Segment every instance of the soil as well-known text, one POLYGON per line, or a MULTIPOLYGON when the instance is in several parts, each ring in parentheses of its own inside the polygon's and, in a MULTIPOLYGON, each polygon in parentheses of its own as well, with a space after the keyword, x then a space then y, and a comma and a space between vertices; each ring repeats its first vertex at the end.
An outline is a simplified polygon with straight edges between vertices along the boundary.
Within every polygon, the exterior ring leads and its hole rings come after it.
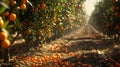
POLYGON ((105 35, 99 36, 100 37, 96 37, 93 35, 84 35, 80 34, 81 30, 76 30, 78 31, 73 32, 68 35, 64 36, 49 43, 47 43, 41 46, 42 45, 40 45, 36 47, 31 48, 27 48, 27 44, 26 46, 23 44, 21 44, 21 48, 19 45, 19 48, 15 49, 18 46, 15 46, 12 50, 11 48, 12 53, 11 54, 11 58, 10 62, 5 63, 1 63, 0 66, 3 67, 17 67, 15 66, 22 67, 55 67, 53 66, 60 67, 64 67, 64 65, 66 65, 65 67, 109 67, 113 66, 116 67, 120 67, 120 43, 118 42, 116 42, 112 39, 105 35), (43 62, 39 61, 30 60, 30 58, 34 58, 35 60, 36 56, 39 60, 40 59, 46 56, 48 57, 52 57, 57 55, 60 55, 62 63, 58 62, 57 61, 59 61, 58 58, 53 58, 58 60, 56 61, 56 62, 51 60, 46 62, 44 65, 43 62), (67 62, 68 64, 68 65, 66 64, 67 62), (22 46, 24 45, 24 47, 22 46), (34 66, 33 64, 34 62, 34 66))

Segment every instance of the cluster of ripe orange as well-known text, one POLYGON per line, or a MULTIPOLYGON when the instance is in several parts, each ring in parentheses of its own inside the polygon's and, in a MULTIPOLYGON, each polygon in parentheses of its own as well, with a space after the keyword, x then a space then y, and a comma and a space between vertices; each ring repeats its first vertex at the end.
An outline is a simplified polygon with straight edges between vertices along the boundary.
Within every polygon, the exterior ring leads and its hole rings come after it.
MULTIPOLYGON (((0 31, 0 42, 1 40, 0 44, 2 48, 8 48, 10 45, 10 41, 8 39, 8 35, 6 31, 0 31)), ((4 24, 4 22, 1 16, 0 17, 0 27, 1 29, 4 24)))
MULTIPOLYGON (((22 3, 21 3, 19 7, 21 10, 25 10, 26 8, 26 2, 27 4, 28 0, 21 0, 22 3)), ((14 6, 18 3, 14 0, 9 0, 10 4, 10 6, 14 6)))
POLYGON ((24 62, 21 62, 25 65, 29 65, 33 67, 40 67, 44 66, 49 65, 49 62, 57 63, 58 62, 62 62, 61 55, 60 54, 56 54, 56 55, 49 56, 45 56, 41 57, 35 56, 31 57, 33 56, 20 56, 22 57, 18 56, 15 58, 22 60, 24 62))
POLYGON ((17 17, 15 13, 9 13, 9 11, 5 11, 3 14, 4 16, 9 18, 10 21, 12 21, 16 20, 17 17))
MULTIPOLYGON (((15 13, 9 13, 9 11, 5 11, 3 15, 6 17, 8 17, 10 21, 15 21, 17 17, 15 13)), ((22 10, 25 10, 26 8, 26 4, 28 0, 21 0, 22 2, 22 4, 18 7, 22 10)), ((11 6, 17 5, 15 4, 18 3, 14 0, 9 0, 11 6)))
MULTIPOLYGON (((114 17, 115 15, 115 17, 120 18, 120 5, 116 5, 118 4, 112 6, 113 13, 114 11, 114 16, 112 16, 110 18, 112 21, 114 17)), ((120 30, 120 25, 118 23, 115 27, 116 30, 120 30)), ((114 4, 118 2, 118 0, 112 0, 113 4, 114 4)))
POLYGON ((118 6, 112 6, 112 10, 115 11, 114 14, 116 17, 120 17, 120 12, 119 14, 120 7, 118 6))
POLYGON ((120 5, 117 5, 116 2, 117 4, 118 0, 112 0, 113 4, 115 4, 116 4, 116 5, 113 5, 112 8, 113 12, 114 10, 114 16, 119 17, 120 17, 120 12, 119 14, 120 6, 120 5))
MULTIPOLYGON (((36 67, 44 67, 42 66, 47 67, 76 67, 77 64, 77 66, 86 67, 94 67, 90 64, 86 64, 79 61, 75 63, 71 63, 70 61, 62 61, 62 54, 57 53, 55 54, 54 54, 50 56, 45 56, 41 57, 35 56, 23 56, 19 57, 21 56, 16 56, 16 58, 22 60, 22 63, 27 66, 36 67)), ((78 60, 81 58, 87 58, 85 56, 77 55, 76 55, 75 59, 78 60)), ((19 65, 15 65, 14 67, 19 67, 19 65)))

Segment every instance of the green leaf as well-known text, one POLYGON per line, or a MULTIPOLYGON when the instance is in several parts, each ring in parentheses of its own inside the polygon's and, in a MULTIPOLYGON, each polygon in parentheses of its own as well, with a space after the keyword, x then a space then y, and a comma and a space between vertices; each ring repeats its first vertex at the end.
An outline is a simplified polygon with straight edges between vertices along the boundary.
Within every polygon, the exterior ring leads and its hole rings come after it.
POLYGON ((9 9, 9 6, 6 4, 9 2, 0 2, 1 5, 6 8, 9 9))
POLYGON ((21 27, 20 24, 19 20, 17 19, 15 20, 15 24, 19 29, 21 27))
POLYGON ((6 28, 9 23, 9 20, 5 21, 3 28, 6 28))
POLYGON ((14 27, 14 25, 8 25, 7 28, 9 29, 14 27))
POLYGON ((68 1, 66 0, 60 0, 65 3, 68 1))
POLYGON ((62 2, 66 3, 68 1, 66 0, 57 0, 57 2, 62 2))
POLYGON ((0 9, 0 16, 6 9, 6 8, 2 6, 0 9))
POLYGON ((57 6, 56 9, 57 11, 61 12, 62 11, 62 7, 61 6, 57 6))

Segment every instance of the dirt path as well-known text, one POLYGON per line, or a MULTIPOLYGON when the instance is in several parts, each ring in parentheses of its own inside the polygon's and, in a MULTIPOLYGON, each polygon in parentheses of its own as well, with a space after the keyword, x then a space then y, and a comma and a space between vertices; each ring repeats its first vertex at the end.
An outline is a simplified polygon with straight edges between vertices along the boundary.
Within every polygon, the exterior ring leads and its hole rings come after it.
MULTIPOLYGON (((118 42, 118 44, 113 42, 113 40, 108 37, 96 38, 93 37, 80 35, 79 31, 75 31, 77 32, 74 32, 66 36, 60 38, 56 40, 51 42, 51 43, 46 44, 41 48, 37 47, 36 49, 32 48, 31 47, 31 52, 29 52, 23 55, 26 57, 28 56, 29 57, 39 57, 39 58, 47 56, 51 57, 55 56, 59 54, 63 62, 64 61, 72 61, 70 62, 75 63, 77 61, 81 61, 83 63, 91 64, 92 66, 96 66, 95 63, 96 57, 99 58, 100 56, 105 57, 111 56, 113 54, 112 52, 116 49, 120 49, 120 46, 118 42), (90 57, 86 59, 88 60, 81 59, 77 60, 79 59, 75 60, 75 57, 80 56, 78 55, 85 57, 90 57)), ((35 62, 39 64, 41 62, 35 62)), ((18 59, 21 61, 21 58, 18 59)), ((79 67, 78 65, 75 67, 79 67)), ((28 66, 30 66, 29 64, 28 66)), ((47 67, 46 65, 45 67, 47 67)))
MULTIPOLYGON (((38 66, 39 67, 45 67, 49 66, 54 67, 52 66, 56 64, 52 64, 55 63, 60 66, 57 67, 62 67, 62 65, 65 65, 63 64, 69 62, 69 66, 70 64, 74 64, 75 65, 70 67, 81 67, 83 63, 84 64, 91 65, 94 67, 97 67, 95 66, 99 64, 97 63, 96 63, 99 57, 108 57, 112 55, 114 50, 117 49, 119 49, 120 51, 120 47, 119 43, 114 43, 113 40, 108 37, 104 36, 103 36, 100 38, 96 38, 93 36, 89 36, 81 35, 81 30, 77 30, 79 31, 73 32, 70 34, 53 41, 44 45, 41 49, 41 47, 31 48, 29 52, 22 54, 24 55, 19 55, 15 56, 17 64, 20 66, 18 67, 37 67, 37 66, 33 66, 34 65, 38 65, 38 66), (59 62, 59 65, 58 62, 59 61, 65 62, 63 63, 59 62), (78 62, 82 63, 79 66, 78 62), (78 58, 80 55, 81 59, 78 58), (47 56, 47 60, 45 60, 46 58, 47 56), (49 60, 48 58, 49 56, 49 60)), ((98 67, 100 67, 99 65, 98 67)))

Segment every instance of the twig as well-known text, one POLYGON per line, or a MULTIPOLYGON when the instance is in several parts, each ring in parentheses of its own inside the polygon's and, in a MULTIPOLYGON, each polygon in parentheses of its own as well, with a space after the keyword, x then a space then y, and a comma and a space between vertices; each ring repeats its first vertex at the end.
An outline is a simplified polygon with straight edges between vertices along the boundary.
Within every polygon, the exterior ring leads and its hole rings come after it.
POLYGON ((13 44, 19 35, 21 31, 19 31, 15 37, 14 39, 13 37, 13 41, 11 43, 12 46, 13 44))

